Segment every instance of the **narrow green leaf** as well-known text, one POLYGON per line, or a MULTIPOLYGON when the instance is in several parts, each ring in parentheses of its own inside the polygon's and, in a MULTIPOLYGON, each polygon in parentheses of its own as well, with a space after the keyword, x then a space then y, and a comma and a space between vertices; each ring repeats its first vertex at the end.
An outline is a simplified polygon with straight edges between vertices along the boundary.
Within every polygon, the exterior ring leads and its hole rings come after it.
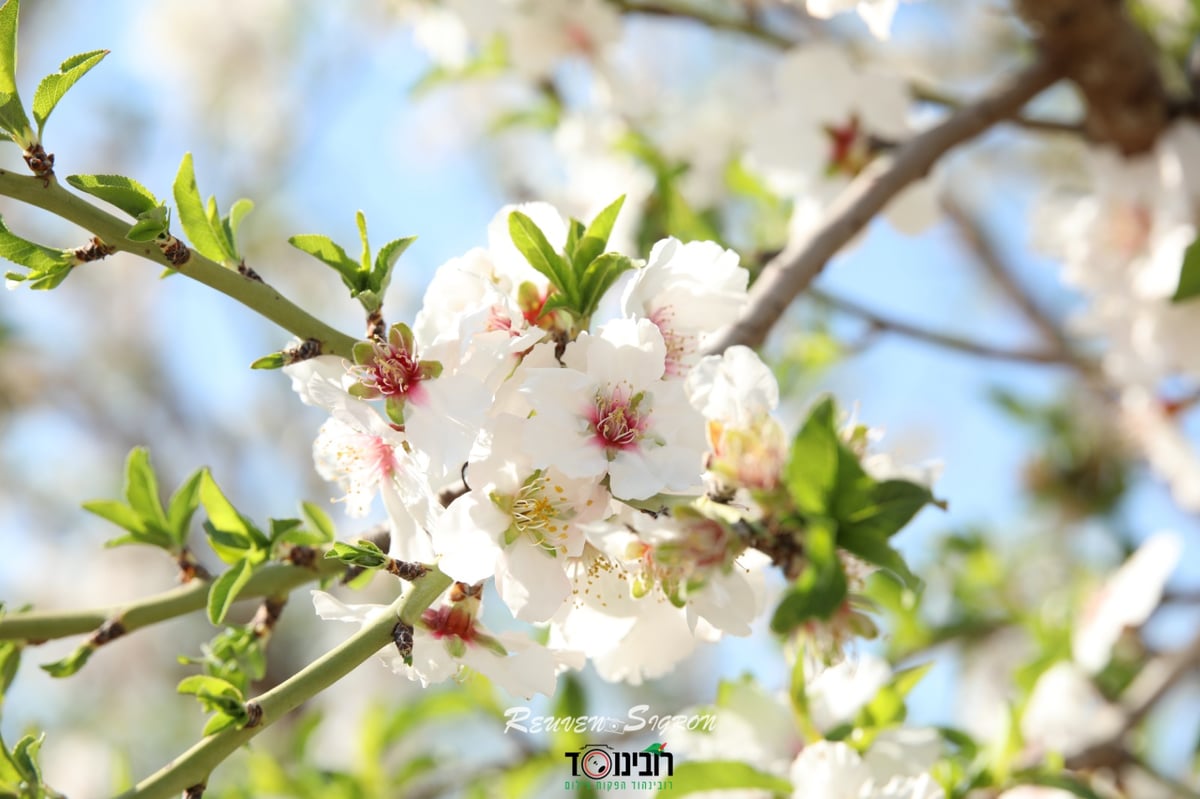
POLYGON ((111 204, 132 216, 138 217, 157 208, 161 204, 150 191, 133 179, 118 175, 71 175, 66 178, 67 183, 77 189, 111 204))
POLYGON ((836 408, 832 399, 827 397, 814 407, 792 444, 788 462, 784 470, 784 482, 792 499, 801 511, 810 514, 824 514, 830 512, 832 495, 837 479, 840 444, 835 425, 836 408))
MULTIPOLYGON (((633 261, 621 253, 609 252, 598 256, 584 269, 580 280, 581 290, 580 312, 585 318, 594 312, 605 292, 615 283, 622 273, 634 268, 633 261)), ((585 237, 584 244, 589 240, 585 237)))
POLYGON ((384 245, 376 256, 373 269, 370 276, 370 282, 371 290, 377 294, 381 300, 389 285, 393 269, 399 258, 416 239, 416 235, 391 241, 384 245))
POLYGON ((235 246, 225 220, 221 217, 215 196, 210 196, 205 206, 205 214, 208 220, 210 229, 217 240, 223 252, 229 253, 231 261, 237 259, 235 246))
POLYGON ((93 500, 82 503, 82 508, 135 534, 144 534, 147 529, 141 516, 133 508, 122 502, 115 500, 93 500))
POLYGON ((1177 289, 1170 300, 1176 303, 1186 301, 1200 294, 1200 238, 1187 247, 1185 251, 1177 289))
POLYGON ((70 88, 108 54, 109 50, 96 50, 73 56, 62 62, 59 72, 48 75, 40 82, 35 93, 32 108, 39 138, 41 138, 46 121, 58 103, 70 88))
POLYGON ((225 229, 232 247, 235 258, 240 258, 240 249, 238 245, 238 236, 242 221, 255 207, 251 200, 243 198, 235 201, 231 207, 229 216, 225 223, 225 229))
POLYGON ((25 735, 19 740, 12 753, 12 761, 22 776, 28 787, 36 790, 35 796, 40 798, 45 792, 41 790, 44 786, 41 769, 37 761, 38 754, 45 738, 45 733, 39 736, 25 735))
POLYGON ((239 719, 223 713, 217 713, 209 719, 202 731, 202 736, 206 737, 212 735, 239 724, 239 719))
MULTIPOLYGON (((0 709, 2 709, 5 695, 15 679, 19 666, 23 647, 18 641, 8 641, 0 642, 0 709)), ((2 615, 2 609, 0 609, 0 615, 2 615)))
POLYGON ((237 511, 224 495, 206 468, 200 482, 200 499, 208 515, 208 520, 205 525, 210 544, 218 556, 227 563, 233 564, 246 558, 248 550, 265 550, 268 544, 267 538, 256 526, 237 511))
POLYGON ((173 192, 180 224, 193 249, 208 258, 218 263, 235 260, 234 254, 226 249, 222 241, 213 230, 211 221, 207 214, 196 183, 192 153, 188 152, 184 156, 179 167, 173 187, 173 192))
POLYGON ((251 369, 269 370, 281 368, 286 365, 285 355, 281 352, 275 352, 261 357, 255 360, 250 366, 251 369))
POLYGON ((381 568, 388 562, 389 558, 377 545, 367 539, 361 539, 353 544, 345 542, 335 542, 325 556, 326 559, 335 559, 347 564, 370 569, 381 568))
POLYGON ((509 217, 509 231, 514 244, 534 269, 542 274, 577 307, 579 298, 578 289, 574 273, 561 255, 557 253, 531 218, 519 211, 513 211, 509 217))
POLYGON ((583 237, 586 229, 583 223, 575 218, 570 218, 568 225, 568 232, 566 242, 564 246, 564 251, 567 256, 573 263, 576 262, 575 254, 578 244, 583 237))
POLYGON ((62 678, 71 676, 78 672, 86 663, 94 651, 94 647, 90 644, 85 643, 77 648, 69 655, 61 660, 46 664, 41 664, 40 668, 54 678, 62 678))
POLYGON ((693 762, 680 763, 675 766, 670 787, 662 787, 656 795, 656 799, 667 799, 693 793, 733 789, 760 789, 791 796, 792 790, 791 783, 782 778, 759 770, 741 761, 721 761, 693 762))
POLYGON ((338 272, 346 286, 351 290, 352 295, 368 289, 364 275, 359 275, 358 266, 340 246, 336 244, 327 236, 312 234, 300 234, 287 239, 291 245, 323 262, 338 272))
POLYGON ((192 518, 199 505, 199 488, 204 473, 204 469, 198 469, 181 484, 170 498, 167 511, 167 528, 172 534, 175 541, 181 546, 186 542, 192 518))
POLYGON ((16 282, 30 281, 31 289, 51 289, 57 287, 77 264, 73 252, 50 248, 28 241, 12 233, 4 224, 0 217, 0 257, 31 270, 28 274, 8 273, 7 278, 16 282))
POLYGON ((314 531, 318 533, 327 544, 336 540, 336 528, 331 518, 321 507, 309 502, 302 502, 301 506, 303 514, 314 531))
POLYGON ((20 99, 16 85, 17 35, 19 8, 19 0, 8 0, 0 10, 0 126, 7 130, 23 147, 33 143, 32 130, 20 99))
POLYGON ((363 211, 360 210, 356 212, 356 225, 360 236, 361 248, 358 272, 365 274, 371 273, 370 252, 366 219, 363 211))
POLYGON ((222 623, 229 609, 236 600, 238 594, 250 579, 253 572, 253 566, 247 558, 239 561, 213 581, 208 594, 207 605, 208 618, 213 625, 218 625, 222 623))
POLYGON ((129 506, 148 522, 147 527, 154 526, 167 530, 167 520, 159 495, 157 479, 149 460, 148 451, 142 447, 134 447, 127 456, 124 494, 129 506))
POLYGON ((625 195, 622 195, 598 214, 588 226, 576 249, 573 259, 577 271, 581 271, 595 259, 605 251, 615 223, 625 200, 625 195))

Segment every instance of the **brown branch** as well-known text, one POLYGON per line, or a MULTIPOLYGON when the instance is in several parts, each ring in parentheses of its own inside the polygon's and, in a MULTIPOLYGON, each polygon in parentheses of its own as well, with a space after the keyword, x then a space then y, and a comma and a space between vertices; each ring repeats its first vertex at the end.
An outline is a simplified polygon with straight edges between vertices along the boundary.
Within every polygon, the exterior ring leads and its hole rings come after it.
POLYGON ((1007 83, 985 97, 954 112, 947 119, 897 147, 891 158, 878 159, 838 197, 825 221, 812 236, 792 243, 766 265, 761 276, 752 287, 747 305, 738 321, 715 336, 706 348, 708 352, 719 352, 735 344, 759 346, 794 299, 808 287, 830 259, 904 188, 927 173, 948 150, 978 135, 999 121, 1013 115, 1031 99, 1059 79, 1059 70, 1045 62, 1036 62, 1016 75, 1007 83))
MULTIPOLYGON (((1011 124, 1024 129, 1036 132, 1068 135, 1078 137, 1087 137, 1087 132, 1082 122, 1077 122, 1047 119, 1025 115, 1015 115, 1005 121, 1011 124)), ((928 86, 913 84, 910 88, 911 96, 917 100, 951 109, 958 109, 964 104, 960 99, 928 86)))
POLYGON ((1157 53, 1153 44, 1128 15, 1124 3, 1119 0, 1016 0, 1016 10, 1040 37, 1038 43, 1045 58, 1061 67, 1066 77, 1077 85, 1087 104, 1085 129, 1090 138, 1115 145, 1127 156, 1149 150, 1170 121, 1170 101, 1157 67, 1157 53))
POLYGON ((854 316, 866 322, 875 330, 894 333, 937 346, 991 359, 1040 364, 1068 364, 1067 356, 1058 351, 1042 350, 1009 349, 986 343, 928 329, 899 320, 883 316, 850 300, 813 288, 807 293, 815 300, 830 307, 854 316))

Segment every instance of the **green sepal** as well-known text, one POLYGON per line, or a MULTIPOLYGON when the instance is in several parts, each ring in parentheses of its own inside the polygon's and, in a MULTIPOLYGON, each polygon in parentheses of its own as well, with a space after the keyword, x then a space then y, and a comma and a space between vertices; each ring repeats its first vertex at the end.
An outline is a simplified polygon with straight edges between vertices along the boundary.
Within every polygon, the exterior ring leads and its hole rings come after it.
POLYGON ((49 248, 26 240, 13 234, 4 224, 0 217, 0 257, 29 269, 29 273, 23 274, 12 272, 6 273, 6 279, 16 282, 30 281, 30 288, 37 290, 47 290, 55 288, 62 283, 77 264, 77 260, 72 251, 49 248))
POLYGON ((286 365, 286 360, 283 352, 275 352, 261 357, 252 362, 250 366, 251 369, 271 370, 281 368, 286 365))
POLYGON ((40 668, 54 678, 63 678, 71 676, 78 672, 87 662, 95 650, 93 645, 86 643, 78 647, 68 656, 52 663, 41 664, 40 668))
POLYGON ((406 403, 403 397, 387 397, 385 400, 385 412, 389 420, 396 425, 405 425, 404 411, 406 403))
MULTIPOLYGON (((224 230, 217 232, 201 198, 196 181, 192 154, 188 152, 183 157, 173 185, 173 192, 180 225, 193 249, 214 262, 221 263, 236 261, 236 256, 225 240, 224 230)), ((216 219, 216 227, 222 227, 221 219, 216 219)))
POLYGON ((43 78, 35 92, 32 109, 39 139, 42 137, 46 121, 58 103, 70 88, 108 54, 109 50, 96 50, 73 56, 63 61, 57 73, 53 73, 43 78))
POLYGON ((211 583, 207 598, 207 612, 210 623, 217 625, 222 623, 229 609, 236 600, 237 596, 250 579, 253 573, 254 566, 250 559, 246 558, 239 561, 219 576, 211 583))
POLYGON ((19 0, 8 0, 0 10, 0 127, 7 131, 20 146, 27 149, 37 142, 19 96, 16 84, 17 38, 19 7, 19 0))
POLYGON ((77 189, 113 205, 135 218, 139 218, 144 214, 148 214, 160 207, 160 203, 149 190, 131 178, 118 175, 71 175, 66 178, 67 183, 77 189))
POLYGON ((545 276, 555 288, 562 292, 573 305, 578 305, 579 294, 575 273, 563 256, 556 252, 544 235, 531 218, 519 211, 513 211, 509 217, 509 230, 513 243, 534 269, 545 276))

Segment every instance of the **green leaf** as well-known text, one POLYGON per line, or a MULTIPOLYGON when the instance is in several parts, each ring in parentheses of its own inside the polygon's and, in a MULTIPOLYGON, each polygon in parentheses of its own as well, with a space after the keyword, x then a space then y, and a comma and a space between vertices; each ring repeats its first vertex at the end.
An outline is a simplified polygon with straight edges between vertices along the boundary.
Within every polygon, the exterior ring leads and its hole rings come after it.
POLYGON ((218 625, 222 623, 229 609, 236 600, 238 594, 250 579, 253 572, 253 566, 249 559, 244 559, 239 561, 213 581, 210 587, 207 600, 207 611, 210 622, 214 625, 218 625))
POLYGON ((237 687, 227 680, 209 675, 193 675, 183 679, 177 686, 178 693, 195 696, 206 712, 216 712, 230 717, 233 723, 239 723, 246 719, 243 694, 237 687))
POLYGON ((513 243, 534 269, 546 276, 555 287, 564 294, 574 307, 578 307, 578 289, 574 273, 563 257, 557 253, 531 218, 519 211, 513 211, 509 217, 509 230, 513 243))
POLYGON ((14 137, 22 147, 27 147, 34 142, 33 133, 19 96, 16 84, 17 36, 19 5, 18 0, 8 0, 0 10, 0 125, 14 137))
POLYGON ((363 211, 359 210, 356 213, 356 225, 360 235, 361 249, 358 272, 365 274, 369 274, 371 270, 370 257, 370 251, 366 219, 363 211))
MULTIPOLYGON (((0 642, 0 709, 2 709, 5 695, 15 679, 19 666, 23 647, 19 642, 11 641, 0 642)), ((0 609, 0 615, 2 615, 2 609, 0 609)))
POLYGON ((250 366, 251 369, 268 370, 279 369, 286 365, 286 359, 283 352, 275 352, 261 357, 252 362, 250 366))
POLYGON ((239 719, 224 713, 217 713, 209 719, 202 731, 202 736, 209 736, 239 724, 239 719))
POLYGON ((848 512, 842 519, 843 534, 848 532, 875 537, 889 538, 901 529, 926 505, 935 501, 931 492, 927 487, 904 480, 887 480, 873 485, 868 492, 867 501, 857 508, 848 512))
MULTIPOLYGON (((634 268, 633 261, 621 253, 611 252, 597 256, 583 271, 580 279, 581 297, 579 311, 583 317, 590 316, 595 310, 604 294, 616 281, 622 273, 634 268)), ((582 243, 588 242, 586 237, 582 243)))
POLYGON ((180 224, 193 249, 211 260, 220 263, 236 260, 235 255, 226 248, 224 243, 213 230, 212 223, 207 214, 196 183, 192 153, 188 152, 184 155, 177 173, 173 187, 173 192, 180 224))
POLYGON ((350 289, 352 296, 356 296, 359 292, 367 290, 369 286, 365 283, 365 275, 360 275, 358 266, 339 245, 335 244, 329 237, 315 234, 300 234, 287 239, 291 245, 323 262, 338 272, 346 286, 350 289))
POLYGON ((255 207, 251 200, 243 198, 235 201, 231 207, 229 215, 224 225, 229 241, 232 247, 235 258, 240 257, 240 250, 238 246, 238 234, 243 220, 255 207))
POLYGON ((1200 294, 1200 239, 1197 239, 1185 249, 1184 256, 1177 288, 1170 301, 1177 303, 1186 301, 1200 294))
POLYGON ((128 455, 126 465, 126 478, 124 492, 128 505, 145 520, 148 528, 156 526, 164 531, 168 529, 167 521, 158 491, 157 479, 149 460, 148 451, 142 447, 135 447, 128 455))
POLYGON ((38 753, 44 741, 45 735, 43 734, 36 737, 32 735, 26 735, 22 737, 12 751, 11 759, 27 786, 37 789, 37 793, 32 795, 38 799, 44 796, 41 770, 37 760, 38 753))
POLYGON ((182 483, 170 498, 167 513, 167 528, 172 534, 175 541, 181 546, 186 542, 192 517, 199 506, 199 488, 204 473, 204 469, 198 469, 182 483))
POLYGON ((788 462, 783 471, 784 483, 793 501, 800 510, 806 513, 818 515, 830 513, 832 496, 837 480, 841 444, 836 431, 836 409, 832 398, 827 397, 815 406, 793 441, 788 462))
POLYGON ((672 786, 661 788, 655 796, 659 799, 667 799, 692 793, 732 789, 760 789, 791 796, 792 788, 790 782, 782 778, 759 770, 741 761, 711 761, 707 762, 689 762, 676 765, 671 780, 672 786))
MULTIPOLYGON (((568 673, 560 682, 557 690, 551 716, 557 718, 581 718, 587 716, 587 698, 583 684, 574 674, 568 673)), ((564 729, 551 731, 551 750, 558 751, 577 751, 587 744, 585 733, 576 731, 571 725, 564 729)))
MULTIPOLYGON (((210 196, 205 206, 205 214, 209 222, 210 229, 224 251, 233 254, 237 251, 225 222, 221 217, 215 196, 210 196)), ((236 259, 236 255, 231 255, 231 260, 236 259)))
POLYGON ((41 669, 45 671, 51 676, 57 678, 62 678, 71 676, 78 672, 86 663, 96 648, 90 644, 85 643, 77 648, 69 655, 58 661, 40 665, 41 669))
POLYGON ((206 468, 200 482, 200 499, 208 515, 208 520, 205 524, 210 544, 218 556, 226 563, 233 564, 245 559, 251 551, 261 551, 264 555, 269 541, 256 526, 237 511, 220 490, 206 468))
POLYGON ((45 290, 52 289, 60 285, 77 263, 74 252, 46 247, 26 240, 10 232, 0 217, 0 257, 31 270, 28 274, 7 273, 6 278, 16 282, 30 281, 30 287, 37 290, 45 290))
POLYGON ((373 269, 370 276, 370 289, 382 298, 390 283, 393 268, 395 264, 406 249, 417 239, 416 235, 390 241, 380 250, 376 256, 373 269))
POLYGON ((774 612, 771 622, 771 630, 785 636, 810 618, 827 619, 845 602, 848 586, 846 575, 835 551, 833 522, 825 521, 810 526, 805 537, 805 552, 807 563, 803 571, 788 590, 774 612))
POLYGON ((118 175, 72 175, 65 178, 68 184, 83 192, 96 197, 115 206, 135 218, 159 208, 160 203, 149 190, 133 179, 118 175))
POLYGON ((73 56, 62 62, 59 72, 48 75, 40 82, 35 93, 32 108, 39 138, 41 138, 46 121, 58 103, 70 88, 108 54, 109 50, 96 50, 73 56))
POLYGON ((302 512, 312 529, 319 534, 324 542, 331 543, 336 539, 336 528, 331 518, 321 507, 309 502, 301 502, 302 512))
POLYGON ((886 537, 866 531, 859 531, 852 528, 840 531, 837 545, 866 561, 889 571, 902 580, 906 587, 914 589, 920 585, 920 581, 911 571, 901 555, 889 544, 886 537))
POLYGON ((335 559, 347 564, 370 569, 380 568, 387 564, 389 557, 374 543, 365 539, 361 539, 354 544, 343 542, 335 542, 325 556, 326 559, 335 559))
POLYGON ((600 212, 590 224, 574 250, 573 259, 576 268, 580 271, 605 251, 613 228, 625 200, 624 194, 600 212))
POLYGON ((130 535, 116 538, 106 542, 105 547, 113 547, 131 543, 145 544, 162 548, 170 551, 174 550, 174 541, 165 529, 148 525, 145 519, 127 504, 114 500, 94 500, 83 503, 82 508, 128 531, 130 535))

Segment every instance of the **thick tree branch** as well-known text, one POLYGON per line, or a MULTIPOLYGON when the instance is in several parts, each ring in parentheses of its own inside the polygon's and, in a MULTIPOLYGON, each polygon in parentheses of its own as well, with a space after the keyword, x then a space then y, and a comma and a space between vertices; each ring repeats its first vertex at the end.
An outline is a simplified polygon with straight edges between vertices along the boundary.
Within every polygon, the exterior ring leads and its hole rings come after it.
POLYGON ((1068 357, 1057 351, 1041 349, 1011 349, 932 330, 879 314, 850 300, 814 288, 809 290, 809 296, 823 304, 861 319, 880 332, 891 332, 940 347, 992 359, 1039 364, 1053 364, 1060 365, 1069 362, 1068 357))
POLYGON ((1067 78, 1077 85, 1088 105, 1084 129, 1091 138, 1114 145, 1128 156, 1151 149, 1170 119, 1170 103, 1157 66, 1157 53, 1152 43, 1134 23, 1120 0, 1017 0, 1015 8, 1037 33, 1043 57, 1062 68, 1067 78))
POLYGON ((830 259, 904 188, 927 173, 948 150, 976 136, 997 122, 1016 113, 1031 99, 1058 79, 1060 72, 1048 62, 1036 62, 1016 75, 1006 84, 976 102, 961 108, 942 122, 899 146, 890 157, 877 160, 845 190, 832 207, 824 223, 808 238, 793 242, 768 263, 751 290, 748 304, 737 322, 714 337, 707 347, 708 352, 719 352, 735 344, 759 346, 794 299, 808 287, 830 259))

